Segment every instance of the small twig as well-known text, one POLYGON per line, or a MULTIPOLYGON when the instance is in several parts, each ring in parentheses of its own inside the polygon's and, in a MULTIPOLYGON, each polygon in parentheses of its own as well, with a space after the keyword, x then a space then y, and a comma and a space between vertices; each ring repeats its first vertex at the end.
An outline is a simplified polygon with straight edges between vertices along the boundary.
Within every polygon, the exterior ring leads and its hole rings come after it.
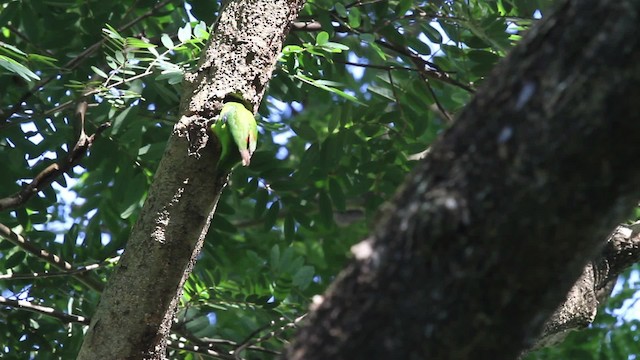
POLYGON ((424 60, 417 54, 411 52, 407 49, 398 47, 388 42, 381 40, 376 40, 376 43, 401 55, 408 57, 419 69, 420 74, 426 79, 431 79, 439 81, 459 87, 471 93, 475 93, 475 90, 471 87, 456 80, 451 78, 446 72, 440 70, 435 63, 424 60))
POLYGON ((419 72, 419 70, 414 68, 402 66, 390 65, 383 65, 369 64, 355 63, 347 61, 343 61, 336 59, 332 60, 337 63, 341 63, 346 65, 353 66, 368 68, 383 70, 387 71, 394 70, 401 70, 408 71, 419 72))
POLYGON ((385 0, 375 0, 365 1, 357 0, 353 2, 344 6, 348 9, 355 6, 361 6, 365 5, 374 4, 380 2, 387 1, 385 0))
POLYGON ((311 32, 320 31, 322 30, 322 24, 316 21, 295 21, 291 23, 291 31, 307 31, 311 32))
MULTIPOLYGON (((225 339, 211 338, 206 337, 198 339, 200 344, 205 344, 217 346, 215 345, 221 345, 233 347, 237 347, 238 346, 237 342, 225 339)), ((190 339, 190 341, 194 341, 192 340, 190 339)))
POLYGON ((287 323, 275 330, 268 333, 261 337, 257 339, 254 343, 260 343, 265 341, 273 337, 279 336, 282 332, 283 333, 285 330, 294 328, 309 314, 304 314, 298 317, 291 322, 287 323))
MULTIPOLYGON (((400 102, 400 99, 397 93, 395 84, 394 83, 392 74, 391 70, 387 70, 387 72, 389 79, 392 92, 399 109, 401 117, 404 118, 404 113, 402 105, 400 102)), ((403 127, 403 131, 404 131, 404 127, 406 127, 406 121, 403 127)))
MULTIPOLYGON (((0 236, 6 239, 12 243, 18 246, 30 254, 46 261, 56 268, 63 271, 70 271, 74 270, 74 266, 58 256, 38 247, 20 235, 14 232, 4 224, 0 223, 0 236)), ((97 291, 102 291, 103 287, 102 283, 89 276, 87 273, 78 273, 73 276, 90 288, 97 291)))
POLYGON ((171 348, 178 350, 184 350, 189 351, 195 353, 207 355, 216 358, 226 360, 234 360, 234 357, 214 350, 205 346, 191 345, 187 343, 177 341, 175 342, 171 340, 167 340, 167 345, 171 348))
MULTIPOLYGON (((473 88, 456 80, 451 78, 446 72, 441 70, 437 65, 429 61, 423 59, 417 54, 410 51, 406 48, 402 48, 378 38, 375 42, 379 45, 409 58, 417 68, 416 70, 426 78, 436 80, 459 87, 471 93, 476 92, 473 88)), ((334 30, 338 32, 348 32, 356 34, 360 33, 357 29, 353 29, 338 16, 332 13, 331 16, 338 22, 338 26, 334 26, 334 30)), ((293 23, 293 28, 299 30, 304 30, 317 31, 322 29, 321 24, 316 24, 311 21, 293 23)))
POLYGON ((86 136, 86 134, 82 133, 74 147, 68 154, 67 158, 50 165, 43 170, 35 177, 31 183, 26 186, 21 190, 10 196, 0 199, 0 211, 13 209, 23 205, 34 195, 52 183, 56 178, 72 169, 86 154, 87 150, 91 147, 95 138, 110 126, 109 122, 100 125, 94 134, 90 136, 86 136))
MULTIPOLYGON (((202 348, 205 348, 220 353, 224 350, 219 348, 223 346, 234 348, 239 347, 238 343, 227 339, 209 338, 208 337, 200 338, 192 334, 182 326, 178 328, 173 327, 172 332, 180 337, 179 341, 182 342, 187 341, 202 348)), ((248 350, 278 355, 279 352, 259 346, 252 345, 245 348, 248 350)), ((229 355, 225 352, 225 356, 229 356, 231 360, 236 358, 232 355, 229 355)))
POLYGON ((5 26, 10 30, 12 34, 16 35, 16 37, 21 39, 23 41, 31 46, 39 52, 44 53, 45 53, 50 56, 54 56, 51 50, 47 49, 43 49, 38 46, 34 43, 24 34, 16 27, 13 25, 9 23, 4 25, 5 26))
MULTIPOLYGON (((276 321, 272 320, 267 324, 255 330, 241 342, 238 346, 233 352, 236 360, 240 359, 240 353, 246 349, 254 345, 265 341, 273 337, 277 336, 283 332, 287 329, 296 327, 297 325, 307 314, 304 314, 293 321, 280 326, 276 329, 271 331, 265 335, 254 340, 251 340, 261 332, 271 327, 275 326, 276 321)), ((288 319, 281 317, 278 321, 285 321, 288 319)))
POLYGON ((69 271, 73 269, 72 265, 55 254, 52 254, 45 250, 37 247, 31 242, 26 239, 22 236, 14 232, 4 224, 0 223, 0 236, 8 240, 14 244, 20 247, 27 252, 40 258, 53 265, 57 268, 62 270, 69 271))
MULTIPOLYGON (((250 345, 251 340, 263 331, 275 325, 275 321, 271 320, 266 324, 258 328, 253 331, 247 336, 246 336, 244 340, 238 344, 237 348, 233 352, 236 359, 240 359, 240 354, 246 347, 250 345)), ((280 318, 281 321, 284 318, 280 318)))
MULTIPOLYGON (((9 119, 15 114, 22 109, 23 103, 37 92, 41 88, 56 78, 60 74, 56 73, 56 74, 37 82, 34 86, 23 94, 18 101, 16 101, 6 114, 0 113, 0 128, 7 125, 9 119)), ((79 65, 102 46, 106 40, 105 39, 101 39, 76 56, 76 57, 62 66, 63 69, 72 70, 79 66, 79 65)), ((152 15, 158 10, 172 1, 173 0, 164 0, 152 7, 149 11, 126 24, 118 28, 118 31, 124 31, 133 26, 139 22, 152 15)))
POLYGON ((89 325, 90 319, 82 316, 64 313, 53 308, 34 304, 24 300, 18 300, 8 299, 0 295, 0 305, 2 305, 14 308, 21 309, 53 317, 64 323, 77 323, 85 325, 89 325))
MULTIPOLYGON (((92 264, 65 271, 54 272, 30 273, 20 274, 16 273, 12 274, 0 274, 0 280, 13 280, 34 279, 38 279, 54 277, 71 276, 95 270, 116 262, 119 260, 119 256, 114 258, 108 259, 99 263, 92 264)), ((70 266, 72 266, 68 263, 65 263, 70 266)))
POLYGON ((442 117, 443 116, 444 117, 446 121, 449 125, 453 123, 452 119, 439 100, 436 95, 435 92, 432 87, 428 80, 424 79, 430 93, 434 99, 436 105, 442 117))

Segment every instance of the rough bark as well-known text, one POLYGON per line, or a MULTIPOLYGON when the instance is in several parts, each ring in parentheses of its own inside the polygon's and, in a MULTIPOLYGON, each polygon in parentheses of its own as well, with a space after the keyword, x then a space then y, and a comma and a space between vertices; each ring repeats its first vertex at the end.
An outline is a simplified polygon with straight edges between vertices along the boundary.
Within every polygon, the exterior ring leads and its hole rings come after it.
POLYGON ((545 324, 542 332, 530 350, 553 345, 560 343, 572 331, 586 328, 594 321, 599 307, 608 299, 619 275, 629 267, 640 260, 640 237, 638 233, 640 222, 630 225, 621 225, 616 228, 608 239, 599 257, 585 267, 582 274, 567 295, 566 299, 551 316, 545 324))
POLYGON ((432 148, 428 157, 415 170, 383 214, 370 238, 354 247, 355 258, 333 284, 300 331, 284 357, 292 359, 513 359, 539 335, 547 319, 565 298, 587 263, 601 251, 608 232, 628 215, 640 196, 640 168, 633 166, 640 152, 635 144, 640 136, 640 36, 640 1, 570 0, 559 7, 555 14, 538 24, 487 79, 453 126, 432 148))
POLYGON ((231 1, 223 9, 195 73, 187 75, 181 110, 183 115, 175 127, 157 171, 147 199, 135 225, 120 262, 109 279, 84 340, 78 359, 84 360, 105 359, 161 359, 166 357, 166 342, 182 287, 195 262, 226 179, 226 174, 216 173, 215 165, 219 155, 219 149, 209 136, 207 130, 213 116, 218 113, 225 99, 232 96, 257 109, 279 54, 290 22, 296 18, 302 0, 261 0, 257 1, 231 1))

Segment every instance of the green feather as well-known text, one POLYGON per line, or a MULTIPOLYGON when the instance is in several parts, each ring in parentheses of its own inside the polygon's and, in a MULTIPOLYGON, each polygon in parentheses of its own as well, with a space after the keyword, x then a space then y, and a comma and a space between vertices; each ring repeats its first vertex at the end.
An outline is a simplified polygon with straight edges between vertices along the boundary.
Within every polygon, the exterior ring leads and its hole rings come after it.
POLYGON ((252 113, 239 103, 233 102, 227 102, 222 108, 219 119, 211 128, 216 135, 220 143, 221 149, 220 161, 218 167, 225 170, 230 170, 240 162, 245 166, 250 165, 250 159, 256 148, 257 144, 257 124, 252 113))

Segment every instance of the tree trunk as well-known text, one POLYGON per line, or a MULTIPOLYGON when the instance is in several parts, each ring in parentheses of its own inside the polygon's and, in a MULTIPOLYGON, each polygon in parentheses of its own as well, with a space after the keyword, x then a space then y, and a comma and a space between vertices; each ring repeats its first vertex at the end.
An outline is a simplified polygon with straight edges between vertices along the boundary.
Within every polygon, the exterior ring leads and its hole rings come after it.
POLYGON ((556 309, 587 264, 600 251, 609 231, 628 215, 640 196, 640 169, 636 164, 640 151, 636 144, 640 136, 640 37, 640 1, 573 0, 562 4, 555 14, 538 24, 488 78, 452 127, 432 148, 428 158, 418 165, 392 203, 383 212, 380 224, 370 237, 353 248, 355 257, 320 301, 285 356, 290 359, 513 359, 538 336, 547 318, 556 309))
POLYGON ((279 54, 290 23, 295 19, 302 4, 302 0, 274 0, 244 1, 230 1, 223 9, 195 73, 186 75, 185 93, 181 107, 182 117, 174 129, 156 174, 147 199, 130 237, 121 260, 111 276, 99 303, 79 354, 80 360, 109 359, 165 359, 166 342, 182 287, 195 262, 226 179, 226 174, 215 173, 220 150, 208 135, 208 128, 214 115, 218 113, 225 99, 233 96, 257 109, 279 54))

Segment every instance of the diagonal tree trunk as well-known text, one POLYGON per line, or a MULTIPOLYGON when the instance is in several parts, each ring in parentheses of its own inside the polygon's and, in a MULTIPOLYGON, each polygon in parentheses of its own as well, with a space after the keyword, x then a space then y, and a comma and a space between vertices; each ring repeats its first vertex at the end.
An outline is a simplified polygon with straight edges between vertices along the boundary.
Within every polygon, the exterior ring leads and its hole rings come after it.
POLYGON ((226 174, 216 173, 215 165, 219 156, 219 148, 213 145, 207 130, 211 120, 220 110, 225 99, 235 96, 257 109, 280 52, 291 21, 295 19, 302 4, 302 0, 235 0, 228 3, 223 9, 200 61, 196 72, 185 77, 186 83, 181 107, 182 117, 174 129, 156 174, 147 199, 128 242, 121 260, 111 277, 93 317, 78 358, 82 360, 133 359, 162 359, 166 357, 166 342, 182 287, 195 262, 226 179, 226 174))
POLYGON ((558 307, 587 264, 600 250, 611 229, 628 215, 640 196, 640 168, 634 165, 639 155, 640 115, 640 0, 574 0, 565 2, 556 13, 536 26, 489 77, 450 130, 433 146, 427 159, 417 167, 393 201, 384 211, 379 225, 370 237, 353 248, 355 259, 343 272, 318 304, 290 347, 286 359, 513 359, 538 336, 547 318, 558 307))

